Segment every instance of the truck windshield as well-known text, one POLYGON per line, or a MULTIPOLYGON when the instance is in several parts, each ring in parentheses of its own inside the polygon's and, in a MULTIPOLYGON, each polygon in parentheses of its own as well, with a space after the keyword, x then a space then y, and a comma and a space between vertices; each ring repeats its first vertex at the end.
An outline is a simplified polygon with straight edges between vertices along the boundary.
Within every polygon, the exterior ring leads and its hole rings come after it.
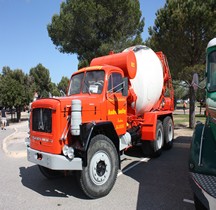
POLYGON ((99 70, 101 71, 90 71, 86 72, 86 74, 84 82, 83 93, 91 93, 100 94, 102 92, 104 84, 104 76, 105 74, 103 70, 99 70))
POLYGON ((72 95, 81 93, 88 93, 99 94, 102 92, 104 84, 104 78, 105 74, 103 70, 94 70, 92 71, 88 71, 85 73, 83 72, 79 74, 75 74, 71 79, 70 86, 69 85, 68 95, 72 95))
POLYGON ((77 74, 72 77, 70 82, 70 86, 68 91, 68 95, 70 95, 79 94, 81 91, 82 83, 84 75, 84 73, 79 73, 81 74, 77 74))
POLYGON ((209 91, 216 91, 216 51, 214 51, 210 53, 208 57, 208 79, 207 77, 208 82, 207 87, 209 91))

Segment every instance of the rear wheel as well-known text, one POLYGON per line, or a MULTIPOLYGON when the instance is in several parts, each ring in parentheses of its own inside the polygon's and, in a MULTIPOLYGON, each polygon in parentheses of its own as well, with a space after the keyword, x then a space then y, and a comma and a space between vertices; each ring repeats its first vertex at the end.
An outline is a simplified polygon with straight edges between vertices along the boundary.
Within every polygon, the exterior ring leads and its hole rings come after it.
POLYGON ((144 141, 142 145, 142 148, 144 155, 153 157, 157 157, 161 155, 163 143, 164 141, 164 135, 162 122, 159 120, 157 120, 156 132, 155 139, 156 140, 150 141, 144 141))
POLYGON ((174 126, 172 118, 169 116, 167 116, 163 121, 164 137, 164 149, 171 149, 173 145, 174 131, 174 126))
POLYGON ((64 175, 63 171, 58 170, 54 170, 47 168, 43 166, 38 165, 39 169, 44 176, 49 179, 53 179, 63 177, 64 175))
POLYGON ((78 179, 80 183, 82 189, 86 195, 90 198, 97 198, 102 197, 108 194, 112 188, 115 182, 117 177, 118 167, 118 159, 119 161, 118 155, 116 149, 114 145, 110 139, 103 135, 98 135, 92 138, 88 151, 87 158, 87 165, 82 171, 78 171, 78 179))

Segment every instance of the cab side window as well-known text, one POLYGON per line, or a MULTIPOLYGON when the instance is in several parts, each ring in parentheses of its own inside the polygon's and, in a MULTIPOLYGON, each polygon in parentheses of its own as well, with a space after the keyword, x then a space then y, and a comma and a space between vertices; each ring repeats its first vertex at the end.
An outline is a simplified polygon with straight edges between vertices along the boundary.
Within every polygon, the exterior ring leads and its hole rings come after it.
POLYGON ((108 83, 108 92, 112 93, 121 92, 122 92, 122 88, 123 82, 122 75, 119 73, 112 73, 109 78, 108 83))
POLYGON ((208 77, 208 84, 207 86, 210 91, 215 91, 216 89, 216 51, 214 51, 210 53, 208 58, 209 62, 208 66, 209 70, 208 77))

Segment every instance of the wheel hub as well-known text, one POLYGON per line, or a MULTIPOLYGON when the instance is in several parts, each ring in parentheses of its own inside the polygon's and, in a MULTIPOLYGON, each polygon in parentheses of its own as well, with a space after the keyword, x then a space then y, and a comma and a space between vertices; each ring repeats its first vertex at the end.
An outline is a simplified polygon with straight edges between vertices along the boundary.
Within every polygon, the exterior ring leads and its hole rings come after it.
POLYGON ((161 149, 163 143, 163 139, 161 130, 159 129, 157 132, 157 142, 156 140, 157 145, 157 149, 161 149))
POLYGON ((171 142, 173 138, 173 128, 171 124, 169 124, 168 133, 168 141, 171 142))
POLYGON ((97 165, 96 171, 98 175, 99 176, 103 176, 105 174, 106 170, 106 165, 104 161, 100 161, 97 165))
POLYGON ((108 179, 110 175, 111 165, 110 159, 108 155, 103 151, 97 151, 93 156, 90 162, 90 169, 89 167, 90 173, 90 177, 94 184, 95 183, 97 185, 101 185, 105 183, 108 179))

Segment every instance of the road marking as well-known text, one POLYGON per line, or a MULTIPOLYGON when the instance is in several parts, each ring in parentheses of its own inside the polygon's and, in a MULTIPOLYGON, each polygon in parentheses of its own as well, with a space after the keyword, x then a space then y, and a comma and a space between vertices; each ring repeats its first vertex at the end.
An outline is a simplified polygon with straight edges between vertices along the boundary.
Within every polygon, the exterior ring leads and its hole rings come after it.
POLYGON ((149 158, 144 158, 140 159, 140 161, 135 163, 136 164, 134 164, 127 168, 122 170, 122 171, 119 172, 117 176, 119 176, 125 173, 133 168, 143 162, 147 162, 151 159, 149 158))
POLYGON ((187 199, 183 199, 183 202, 190 203, 190 204, 194 204, 194 201, 192 200, 187 199))

